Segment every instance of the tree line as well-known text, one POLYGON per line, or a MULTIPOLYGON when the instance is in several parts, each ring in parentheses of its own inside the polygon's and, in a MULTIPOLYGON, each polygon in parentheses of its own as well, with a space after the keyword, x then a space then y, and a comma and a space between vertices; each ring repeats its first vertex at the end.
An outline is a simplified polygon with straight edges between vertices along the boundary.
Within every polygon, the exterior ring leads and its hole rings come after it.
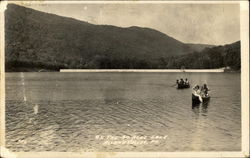
POLYGON ((214 48, 207 48, 200 52, 196 52, 189 54, 176 56, 164 57, 155 59, 151 59, 143 58, 143 59, 124 57, 125 58, 119 57, 100 55, 96 55, 90 58, 68 58, 48 59, 47 62, 38 61, 22 60, 17 60, 21 58, 16 57, 16 60, 6 61, 6 69, 11 71, 16 68, 34 68, 46 69, 54 71, 57 71, 61 69, 179 69, 183 67, 186 69, 212 69, 225 67, 229 67, 234 70, 240 70, 241 66, 240 49, 240 42, 237 42, 230 45, 213 47, 214 48))

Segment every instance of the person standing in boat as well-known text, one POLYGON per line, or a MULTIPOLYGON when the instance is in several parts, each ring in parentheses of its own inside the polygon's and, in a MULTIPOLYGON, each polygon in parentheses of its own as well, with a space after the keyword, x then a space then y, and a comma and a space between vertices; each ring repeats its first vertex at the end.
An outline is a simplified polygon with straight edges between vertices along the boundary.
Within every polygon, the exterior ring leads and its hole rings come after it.
POLYGON ((201 95, 201 91, 199 85, 195 85, 197 86, 193 87, 193 92, 192 93, 193 95, 198 97, 201 103, 202 102, 203 102, 201 95))
POLYGON ((206 84, 204 84, 201 89, 201 90, 204 95, 204 96, 208 96, 208 92, 209 90, 206 84))

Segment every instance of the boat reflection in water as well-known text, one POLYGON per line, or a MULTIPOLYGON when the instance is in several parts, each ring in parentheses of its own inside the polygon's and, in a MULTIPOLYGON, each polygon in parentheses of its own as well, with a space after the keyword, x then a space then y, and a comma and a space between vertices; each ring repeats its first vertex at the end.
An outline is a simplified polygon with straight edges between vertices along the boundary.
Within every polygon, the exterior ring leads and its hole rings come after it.
POLYGON ((198 102, 192 102, 192 109, 195 114, 204 113, 202 114, 207 113, 207 111, 209 104, 209 99, 205 101, 203 100, 202 104, 201 102, 197 103, 198 102))

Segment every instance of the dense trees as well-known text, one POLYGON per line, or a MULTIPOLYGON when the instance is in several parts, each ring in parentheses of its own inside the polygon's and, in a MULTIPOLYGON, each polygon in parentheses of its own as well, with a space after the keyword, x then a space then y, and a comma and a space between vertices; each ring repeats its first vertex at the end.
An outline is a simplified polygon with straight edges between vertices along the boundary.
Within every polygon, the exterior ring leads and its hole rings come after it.
POLYGON ((207 48, 200 52, 195 52, 190 54, 178 56, 174 56, 169 58, 162 59, 160 60, 165 62, 159 62, 162 64, 159 68, 181 68, 183 65, 187 70, 187 68, 194 69, 210 69, 226 67, 230 67, 235 70, 239 70, 241 67, 241 62, 240 43, 239 41, 232 44, 223 46, 219 46, 211 48, 207 48))
POLYGON ((221 46, 217 47, 209 48, 206 49, 201 52, 195 52, 190 54, 177 56, 173 56, 165 58, 160 58, 156 60, 149 60, 134 58, 114 58, 110 56, 102 56, 98 55, 94 56, 91 60, 86 61, 82 58, 76 58, 68 59, 64 58, 63 60, 59 61, 49 62, 45 63, 41 62, 21 61, 17 60, 6 62, 6 69, 12 71, 15 67, 17 68, 19 67, 32 68, 34 67, 44 69, 54 70, 56 71, 62 68, 66 68, 95 69, 180 69, 181 67, 185 67, 185 69, 210 69, 226 67, 228 66, 235 70, 240 70, 241 66, 240 53, 240 42, 237 42, 230 45, 221 46))

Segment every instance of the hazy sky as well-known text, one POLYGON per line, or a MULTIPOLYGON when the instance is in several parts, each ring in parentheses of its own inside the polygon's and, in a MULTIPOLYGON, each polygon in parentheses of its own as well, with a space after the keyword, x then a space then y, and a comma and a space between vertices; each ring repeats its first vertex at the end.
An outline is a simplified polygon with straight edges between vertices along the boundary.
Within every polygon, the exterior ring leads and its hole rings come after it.
POLYGON ((135 4, 41 4, 33 4, 27 7, 46 12, 53 13, 58 15, 70 17, 96 24, 105 24, 123 27, 137 26, 153 28, 162 32, 176 39, 186 43, 199 43, 220 45, 232 43, 240 39, 240 10, 239 5, 235 4, 162 4, 140 4, 135 4))

